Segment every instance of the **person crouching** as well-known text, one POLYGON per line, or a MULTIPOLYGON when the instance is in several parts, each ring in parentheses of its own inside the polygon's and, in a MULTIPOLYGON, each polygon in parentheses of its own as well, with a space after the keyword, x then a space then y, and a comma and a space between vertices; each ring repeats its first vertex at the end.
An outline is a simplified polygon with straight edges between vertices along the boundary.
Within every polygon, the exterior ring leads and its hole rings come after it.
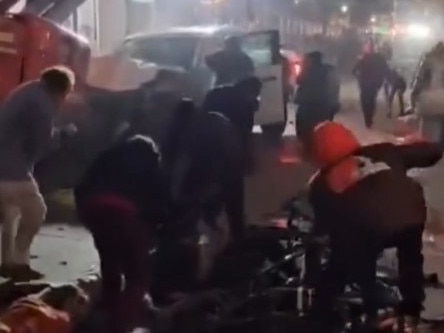
POLYGON ((125 332, 136 324, 145 309, 144 299, 148 291, 149 275, 149 251, 153 244, 153 238, 157 228, 162 221, 165 211, 162 190, 160 155, 154 142, 149 137, 135 136, 120 143, 101 154, 87 171, 82 180, 75 189, 75 197, 77 212, 80 220, 90 231, 99 254, 102 277, 102 293, 105 310, 109 316, 109 331, 114 332, 125 332), (124 277, 124 288, 122 284, 124 277))
POLYGON ((387 246, 396 247, 399 264, 399 287, 402 299, 399 309, 399 315, 408 319, 409 324, 417 324, 424 300, 423 273, 422 238, 426 216, 426 206, 422 186, 407 175, 407 171, 413 168, 424 168, 433 166, 442 158, 442 152, 438 145, 418 140, 400 145, 389 143, 383 143, 366 146, 361 146, 354 135, 341 124, 333 122, 325 122, 315 128, 312 140, 311 157, 319 170, 310 182, 310 201, 314 209, 317 226, 323 229, 329 235, 331 252, 327 269, 320 279, 316 292, 317 297, 313 306, 313 313, 319 318, 326 319, 331 311, 335 298, 341 294, 349 278, 360 286, 369 325, 378 324, 376 316, 379 304, 376 280, 376 263, 379 255, 387 246))

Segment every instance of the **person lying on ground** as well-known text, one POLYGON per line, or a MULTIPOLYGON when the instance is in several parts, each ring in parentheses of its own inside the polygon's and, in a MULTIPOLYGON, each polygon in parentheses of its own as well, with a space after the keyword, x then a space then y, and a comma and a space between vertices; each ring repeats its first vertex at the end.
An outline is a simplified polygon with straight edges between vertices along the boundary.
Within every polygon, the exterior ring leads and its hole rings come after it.
POLYGON ((0 333, 20 333, 24 332, 35 333, 70 333, 76 324, 84 318, 89 308, 89 301, 87 295, 79 288, 73 285, 63 285, 61 286, 51 286, 38 293, 23 297, 13 302, 11 306, 0 315, 0 333))

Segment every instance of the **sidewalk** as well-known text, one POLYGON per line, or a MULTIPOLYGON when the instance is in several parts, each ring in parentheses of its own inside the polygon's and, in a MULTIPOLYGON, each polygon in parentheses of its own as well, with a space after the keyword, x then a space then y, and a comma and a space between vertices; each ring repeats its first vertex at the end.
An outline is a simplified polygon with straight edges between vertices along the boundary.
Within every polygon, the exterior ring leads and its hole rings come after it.
MULTIPOLYGON (((80 227, 76 227, 61 224, 57 225, 45 225, 41 230, 35 240, 32 247, 32 257, 31 266, 45 274, 44 280, 48 282, 67 282, 72 281, 82 276, 86 276, 89 273, 92 266, 98 266, 98 256, 94 247, 91 237, 87 231, 80 227)), ((6 279, 0 278, 0 285, 6 279)))

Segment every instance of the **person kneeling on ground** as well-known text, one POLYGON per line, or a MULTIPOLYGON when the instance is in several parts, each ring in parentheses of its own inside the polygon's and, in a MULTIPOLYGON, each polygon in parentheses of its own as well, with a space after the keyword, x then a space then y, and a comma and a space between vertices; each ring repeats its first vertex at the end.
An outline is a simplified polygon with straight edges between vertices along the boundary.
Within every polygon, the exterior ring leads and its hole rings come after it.
POLYGON ((310 182, 310 201, 313 206, 317 224, 329 235, 331 243, 331 254, 326 272, 321 278, 317 287, 317 298, 313 307, 313 316, 321 315, 325 319, 331 311, 334 299, 342 292, 349 278, 360 285, 370 325, 376 322, 378 303, 376 289, 376 264, 378 256, 387 245, 397 246, 399 263, 399 287, 403 299, 399 309, 399 315, 411 318, 411 323, 417 323, 424 299, 423 276, 422 235, 426 218, 426 205, 422 187, 414 180, 406 175, 409 169, 430 167, 437 163, 442 157, 441 149, 435 144, 418 141, 403 145, 383 143, 362 147, 352 133, 339 123, 325 122, 316 127, 313 133, 310 157, 319 169, 310 182))
POLYGON ((150 277, 149 251, 153 246, 153 238, 166 213, 162 181, 160 155, 156 146, 150 138, 136 135, 102 153, 87 171, 80 183, 75 189, 75 196, 77 211, 81 222, 90 230, 100 257, 104 306, 109 317, 109 330, 113 332, 125 332, 136 324, 147 305, 145 301, 150 277), (124 289, 121 283, 124 276, 124 289))

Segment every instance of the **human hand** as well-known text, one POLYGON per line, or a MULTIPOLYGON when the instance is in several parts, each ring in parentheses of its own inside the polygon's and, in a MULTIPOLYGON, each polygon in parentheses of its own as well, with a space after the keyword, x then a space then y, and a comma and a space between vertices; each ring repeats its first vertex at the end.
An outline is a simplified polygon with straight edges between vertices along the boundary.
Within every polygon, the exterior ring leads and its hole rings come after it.
POLYGON ((426 142, 425 138, 418 132, 412 132, 403 136, 397 136, 395 140, 396 144, 401 145, 406 145, 424 142, 426 142))

